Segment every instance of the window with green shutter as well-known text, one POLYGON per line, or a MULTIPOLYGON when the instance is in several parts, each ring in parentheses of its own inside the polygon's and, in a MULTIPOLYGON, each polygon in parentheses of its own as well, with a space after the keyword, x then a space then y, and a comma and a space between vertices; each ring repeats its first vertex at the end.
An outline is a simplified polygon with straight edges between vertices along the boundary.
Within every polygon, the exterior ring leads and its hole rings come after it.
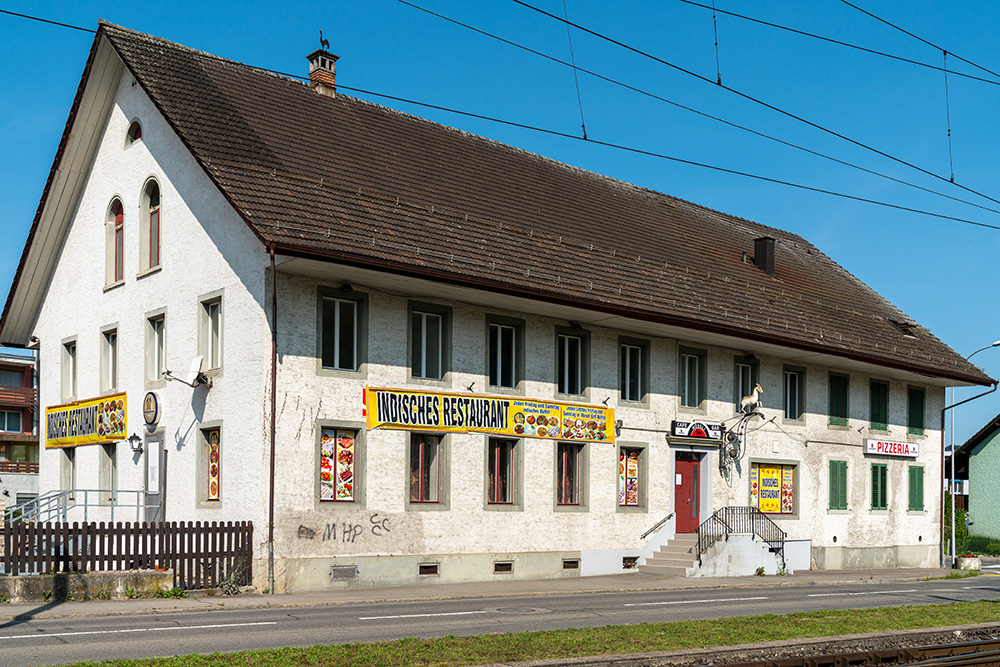
POLYGON ((829 463, 829 509, 834 510, 847 510, 847 462, 831 460, 829 463))
POLYGON ((924 487, 923 475, 924 471, 923 466, 910 466, 908 470, 909 485, 908 502, 908 511, 924 511, 923 493, 924 487))
POLYGON ((880 463, 873 463, 871 467, 871 510, 888 510, 887 493, 887 465, 880 463))
POLYGON ((848 393, 849 379, 847 376, 831 374, 829 377, 829 425, 844 426, 848 425, 848 393))
POLYGON ((887 430, 888 426, 888 402, 889 388, 888 383, 877 381, 871 381, 870 386, 870 420, 872 429, 881 430, 887 430))
POLYGON ((913 434, 922 435, 924 431, 925 393, 924 388, 910 387, 908 390, 908 433, 913 434))

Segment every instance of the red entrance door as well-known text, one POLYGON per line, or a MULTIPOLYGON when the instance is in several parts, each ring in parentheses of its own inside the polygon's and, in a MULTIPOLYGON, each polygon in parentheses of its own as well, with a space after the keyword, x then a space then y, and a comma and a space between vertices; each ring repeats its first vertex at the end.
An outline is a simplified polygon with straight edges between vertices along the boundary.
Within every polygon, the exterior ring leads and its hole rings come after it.
POLYGON ((699 473, 699 461, 694 460, 676 459, 675 464, 675 497, 676 533, 696 533, 699 525, 699 491, 698 487, 699 473))

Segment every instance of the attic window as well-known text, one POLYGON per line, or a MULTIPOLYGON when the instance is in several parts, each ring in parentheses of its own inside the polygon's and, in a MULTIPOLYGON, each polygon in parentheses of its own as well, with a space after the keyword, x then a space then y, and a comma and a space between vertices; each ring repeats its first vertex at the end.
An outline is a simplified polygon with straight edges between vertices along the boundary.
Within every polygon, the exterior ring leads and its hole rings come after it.
POLYGON ((141 125, 137 120, 131 123, 128 129, 127 136, 127 145, 130 145, 141 138, 142 134, 141 125))
POLYGON ((907 337, 916 338, 916 334, 913 329, 914 324, 893 319, 888 319, 889 322, 902 334, 907 337))

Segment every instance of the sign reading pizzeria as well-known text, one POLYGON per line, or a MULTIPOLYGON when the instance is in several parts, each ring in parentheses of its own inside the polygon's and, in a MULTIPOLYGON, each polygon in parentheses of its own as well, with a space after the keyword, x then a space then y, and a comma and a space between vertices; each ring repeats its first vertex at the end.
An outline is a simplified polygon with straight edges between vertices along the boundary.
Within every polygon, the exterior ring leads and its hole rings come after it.
POLYGON ((432 392, 379 388, 366 388, 365 401, 368 429, 415 429, 448 432, 474 432, 523 437, 546 438, 563 440, 614 443, 614 409, 601 406, 563 403, 508 397, 432 392))
POLYGON ((865 439, 866 454, 871 454, 895 456, 911 458, 917 458, 919 453, 919 445, 915 443, 900 442, 874 439, 865 439))
POLYGON ((112 395, 46 408, 45 422, 46 434, 46 448, 54 448, 121 441, 126 438, 127 426, 127 397, 125 393, 112 395))

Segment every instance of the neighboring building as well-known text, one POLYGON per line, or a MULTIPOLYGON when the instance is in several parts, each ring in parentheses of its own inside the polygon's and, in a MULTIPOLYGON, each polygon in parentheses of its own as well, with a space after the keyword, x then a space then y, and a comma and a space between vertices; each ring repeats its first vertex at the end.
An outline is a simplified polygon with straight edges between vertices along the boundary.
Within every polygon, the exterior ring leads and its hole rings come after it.
MULTIPOLYGON (((967 509, 974 528, 970 527, 970 534, 1000 539, 1000 495, 997 491, 1000 486, 1000 415, 996 415, 975 434, 955 451, 955 480, 954 485, 957 509, 967 509)), ((948 488, 952 472, 950 455, 945 461, 944 476, 944 488, 948 488)))
POLYGON ((940 487, 942 451, 936 425, 947 385, 987 385, 989 378, 802 238, 334 92, 333 54, 311 54, 313 86, 102 22, 0 323, 0 344, 24 345, 33 334, 41 340, 41 401, 49 415, 40 476, 43 491, 79 488, 144 489, 150 496, 149 518, 253 521, 256 531, 255 582, 266 588, 269 550, 273 545, 275 591, 416 581, 444 582, 619 572, 726 506, 756 505, 789 534, 789 567, 931 566, 939 562, 940 487), (741 421, 739 404, 760 383, 761 415, 741 421), (143 452, 133 453, 123 439, 139 435, 143 452))
POLYGON ((7 508, 35 498, 38 494, 38 457, 39 453, 38 410, 34 357, 0 352, 0 499, 7 508))

